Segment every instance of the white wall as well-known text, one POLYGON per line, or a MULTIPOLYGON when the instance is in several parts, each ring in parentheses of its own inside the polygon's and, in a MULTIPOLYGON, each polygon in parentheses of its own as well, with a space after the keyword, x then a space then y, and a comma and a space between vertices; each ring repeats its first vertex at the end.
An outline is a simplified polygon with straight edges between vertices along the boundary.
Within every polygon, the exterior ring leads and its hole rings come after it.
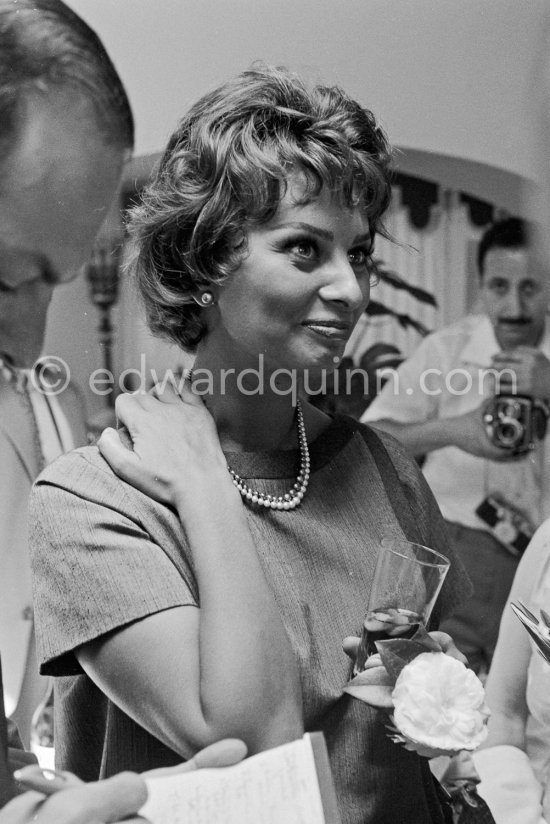
POLYGON ((531 64, 546 0, 69 0, 69 4, 97 30, 109 49, 130 92, 138 127, 137 154, 159 151, 179 114, 202 91, 258 59, 304 69, 328 82, 339 82, 380 116, 393 142, 401 146, 463 157, 523 174, 532 173, 530 153, 525 151, 525 103, 531 82, 531 64))

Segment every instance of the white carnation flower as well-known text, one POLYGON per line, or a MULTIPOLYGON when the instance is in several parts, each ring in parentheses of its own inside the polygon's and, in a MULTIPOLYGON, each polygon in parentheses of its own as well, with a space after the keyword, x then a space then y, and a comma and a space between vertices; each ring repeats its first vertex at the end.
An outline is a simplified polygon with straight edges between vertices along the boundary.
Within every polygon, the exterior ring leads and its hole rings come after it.
POLYGON ((392 696, 394 705, 393 722, 396 728, 394 739, 404 743, 406 747, 429 757, 441 753, 449 754, 462 750, 475 750, 487 736, 486 724, 489 714, 483 687, 476 675, 459 661, 441 652, 428 652, 420 654, 404 667, 396 681, 392 696))

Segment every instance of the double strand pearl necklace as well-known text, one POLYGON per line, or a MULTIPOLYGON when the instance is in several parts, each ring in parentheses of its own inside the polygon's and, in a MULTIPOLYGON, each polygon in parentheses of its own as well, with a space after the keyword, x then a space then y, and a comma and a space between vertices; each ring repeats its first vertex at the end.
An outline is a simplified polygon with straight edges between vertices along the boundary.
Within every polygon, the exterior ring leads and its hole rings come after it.
MULTIPOLYGON (((301 503, 309 483, 310 471, 310 459, 303 414, 300 399, 296 406, 296 416, 300 455, 300 468, 295 482, 290 490, 282 496, 276 496, 255 490, 242 479, 229 465, 228 470, 232 477, 234 483, 244 500, 251 504, 279 510, 293 510, 301 503)), ((193 375, 192 370, 187 370, 186 376, 191 385, 193 375)))
POLYGON ((228 467, 234 483, 242 496, 247 502, 268 508, 280 510, 293 510, 300 504, 304 496, 309 482, 310 470, 310 459, 306 433, 301 404, 298 399, 296 409, 296 415, 300 454, 300 469, 296 481, 291 489, 282 496, 277 497, 270 494, 257 491, 248 485, 232 468, 228 467))

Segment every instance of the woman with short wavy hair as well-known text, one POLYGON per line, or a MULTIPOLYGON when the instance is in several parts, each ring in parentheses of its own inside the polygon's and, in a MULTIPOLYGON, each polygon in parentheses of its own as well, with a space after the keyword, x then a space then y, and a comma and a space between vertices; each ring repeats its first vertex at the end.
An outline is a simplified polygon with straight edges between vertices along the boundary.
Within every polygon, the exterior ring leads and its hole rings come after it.
MULTIPOLYGON (((305 729, 325 732, 344 824, 423 824, 444 821, 426 761, 389 741, 383 716, 342 693, 351 669, 340 643, 361 626, 379 540, 385 535, 409 536, 449 553, 440 515, 416 465, 395 442, 345 418, 330 418, 306 402, 307 381, 334 367, 369 299, 374 241, 390 196, 390 148, 373 115, 337 88, 314 87, 282 69, 256 67, 203 97, 180 122, 129 225, 133 246, 130 268, 140 287, 152 331, 197 352, 194 368, 177 387, 117 399, 117 414, 126 432, 105 431, 98 445, 69 455, 41 476, 33 497, 33 544, 39 653, 43 672, 58 676, 56 744, 60 765, 91 778, 128 768, 139 770, 173 763, 219 737, 242 737, 252 753, 296 737, 305 729), (392 502, 390 475, 399 486, 403 507, 392 502), (78 750, 85 738, 85 758, 78 750)), ((460 597, 463 576, 456 562, 436 612, 448 611, 460 597)))
POLYGON ((246 252, 246 227, 270 221, 288 185, 288 170, 300 168, 304 176, 303 202, 318 195, 322 188, 333 191, 343 205, 360 207, 366 217, 370 234, 368 253, 377 233, 384 231, 381 221, 390 199, 390 148, 373 115, 339 89, 318 87, 310 91, 301 80, 276 70, 250 70, 202 98, 181 121, 164 152, 155 179, 146 189, 141 202, 132 212, 129 229, 135 240, 132 268, 141 289, 152 331, 187 349, 196 346, 206 330, 201 306, 192 299, 197 289, 218 286, 238 267, 246 252))

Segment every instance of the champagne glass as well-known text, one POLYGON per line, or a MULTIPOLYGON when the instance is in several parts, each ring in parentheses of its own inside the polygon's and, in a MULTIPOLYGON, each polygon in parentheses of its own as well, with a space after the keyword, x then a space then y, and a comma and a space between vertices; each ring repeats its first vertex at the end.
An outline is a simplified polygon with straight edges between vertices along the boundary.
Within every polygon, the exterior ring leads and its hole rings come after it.
POLYGON ((420 625, 426 625, 450 565, 449 560, 441 554, 420 544, 397 538, 385 538, 381 543, 368 602, 367 614, 364 622, 354 669, 355 675, 363 670, 369 657, 377 652, 376 642, 384 639, 412 637, 420 625))

